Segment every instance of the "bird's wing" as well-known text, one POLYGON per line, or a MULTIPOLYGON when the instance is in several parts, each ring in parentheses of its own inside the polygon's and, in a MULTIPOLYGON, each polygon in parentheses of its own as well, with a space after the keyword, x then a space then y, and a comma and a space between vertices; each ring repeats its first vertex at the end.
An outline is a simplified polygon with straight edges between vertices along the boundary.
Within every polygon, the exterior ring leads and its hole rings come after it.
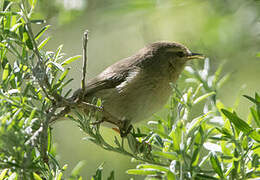
POLYGON ((134 66, 127 66, 128 62, 132 60, 131 57, 122 60, 112 65, 107 68, 101 73, 98 76, 91 80, 90 81, 87 85, 86 89, 85 96, 90 96, 94 93, 96 93, 101 90, 107 89, 114 88, 124 82, 128 76, 129 72, 130 72, 133 70, 134 66))

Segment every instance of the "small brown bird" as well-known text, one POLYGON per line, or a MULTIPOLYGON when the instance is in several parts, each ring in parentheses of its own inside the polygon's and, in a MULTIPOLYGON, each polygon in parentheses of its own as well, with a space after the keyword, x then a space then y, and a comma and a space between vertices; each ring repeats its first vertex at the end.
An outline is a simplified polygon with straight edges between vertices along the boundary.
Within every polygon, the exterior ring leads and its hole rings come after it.
MULTIPOLYGON (((93 98, 100 98, 102 101, 104 110, 114 117, 120 120, 128 126, 130 123, 137 122, 149 117, 164 106, 172 93, 172 89, 170 83, 176 83, 176 81, 183 70, 187 61, 198 58, 201 59, 205 59, 201 54, 193 53, 187 48, 185 46, 178 43, 166 42, 157 42, 149 45, 140 50, 134 55, 119 61, 107 68, 93 79, 87 83, 86 91, 84 93, 84 101, 90 103, 92 102, 93 98)), ((127 128, 122 130, 126 125, 123 125, 120 130, 122 136, 128 131, 127 128)), ((108 122, 116 122, 116 120, 106 117, 108 122)))

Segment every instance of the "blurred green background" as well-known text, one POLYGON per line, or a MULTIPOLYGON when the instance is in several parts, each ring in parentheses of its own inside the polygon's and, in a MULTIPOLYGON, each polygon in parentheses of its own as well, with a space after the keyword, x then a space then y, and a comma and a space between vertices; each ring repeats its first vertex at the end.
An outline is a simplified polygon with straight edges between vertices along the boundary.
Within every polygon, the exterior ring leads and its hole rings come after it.
MULTIPOLYGON (((52 37, 47 49, 53 50, 63 43, 63 50, 68 57, 82 53, 82 34, 87 28, 90 32, 88 54, 89 58, 88 67, 88 78, 94 77, 106 67, 123 58, 131 55, 148 43, 161 40, 181 42, 195 52, 205 53, 210 59, 212 71, 216 69, 218 65, 225 61, 224 72, 231 73, 230 79, 218 95, 219 99, 227 106, 233 106, 237 96, 244 94, 253 95, 255 91, 260 92, 260 57, 256 57, 260 50, 260 1, 246 0, 144 0, 98 0, 40 0, 35 16, 47 19, 47 24, 53 25, 47 35, 52 37)), ((130 158, 106 151, 87 141, 81 139, 86 136, 69 120, 56 123, 53 127, 54 137, 61 164, 68 163, 71 170, 80 160, 85 160, 86 163, 82 171, 82 175, 88 178, 95 173, 96 168, 105 161, 105 177, 109 174, 111 170, 115 170, 116 179, 130 179, 125 173, 128 168, 133 168, 136 164, 130 162, 130 158)), ((74 79, 71 88, 76 89, 80 87, 81 71, 81 61, 72 64, 71 75, 74 79)), ((246 99, 240 98, 241 103, 238 108, 243 118, 247 117, 249 103, 246 99)), ((112 130, 104 128, 105 137, 112 138, 116 134, 112 130)), ((143 179, 138 176, 134 179, 143 179)))

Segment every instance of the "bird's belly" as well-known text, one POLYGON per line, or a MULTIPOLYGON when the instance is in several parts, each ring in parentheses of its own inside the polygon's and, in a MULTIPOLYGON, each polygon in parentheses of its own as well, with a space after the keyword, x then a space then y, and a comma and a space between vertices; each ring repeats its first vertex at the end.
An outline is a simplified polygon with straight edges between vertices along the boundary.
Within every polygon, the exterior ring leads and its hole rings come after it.
POLYGON ((99 93, 107 96, 99 96, 103 101, 103 105, 105 110, 109 112, 114 116, 122 120, 129 120, 132 122, 137 122, 149 117, 154 113, 161 109, 167 101, 171 93, 171 89, 169 83, 153 83, 141 82, 140 87, 138 84, 130 85, 126 85, 129 87, 120 89, 111 89, 103 90, 107 92, 99 93))

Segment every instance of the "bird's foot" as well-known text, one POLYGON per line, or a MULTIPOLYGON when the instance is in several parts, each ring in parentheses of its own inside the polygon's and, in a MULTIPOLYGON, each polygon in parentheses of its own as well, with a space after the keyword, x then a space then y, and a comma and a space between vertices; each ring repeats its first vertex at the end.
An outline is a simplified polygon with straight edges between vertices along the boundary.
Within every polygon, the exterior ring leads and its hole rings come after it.
POLYGON ((127 136, 131 131, 133 128, 132 123, 131 125, 129 120, 125 120, 121 121, 121 122, 118 126, 119 128, 120 136, 123 138, 127 136))

